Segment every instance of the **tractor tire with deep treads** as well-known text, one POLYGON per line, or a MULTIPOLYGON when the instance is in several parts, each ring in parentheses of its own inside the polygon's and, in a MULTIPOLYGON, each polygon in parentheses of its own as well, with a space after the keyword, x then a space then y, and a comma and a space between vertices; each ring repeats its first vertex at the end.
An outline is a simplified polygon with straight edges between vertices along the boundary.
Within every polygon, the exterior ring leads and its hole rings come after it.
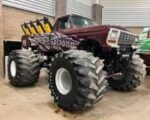
POLYGON ((19 87, 30 86, 37 82, 39 77, 40 71, 40 64, 38 56, 32 52, 20 50, 14 50, 10 53, 8 63, 8 75, 10 82, 13 86, 19 87))
POLYGON ((127 63, 129 64, 122 63, 122 66, 123 64, 125 70, 125 74, 123 78, 124 79, 118 80, 111 79, 107 81, 109 81, 109 85, 115 90, 122 91, 130 91, 134 89, 139 86, 144 79, 145 79, 146 73, 146 65, 145 65, 143 60, 141 59, 139 55, 133 54, 132 60, 127 63))
POLYGON ((50 65, 50 81, 49 79, 50 85, 51 93, 54 98, 54 100, 58 105, 60 107, 65 110, 70 111, 74 111, 83 110, 84 108, 92 106, 93 104, 97 102, 103 97, 105 92, 108 85, 108 83, 106 79, 105 78, 107 74, 103 69, 104 66, 103 61, 98 58, 93 56, 92 53, 88 53, 82 50, 70 50, 68 51, 56 54, 50 65), (63 89, 61 88, 64 87, 63 89))

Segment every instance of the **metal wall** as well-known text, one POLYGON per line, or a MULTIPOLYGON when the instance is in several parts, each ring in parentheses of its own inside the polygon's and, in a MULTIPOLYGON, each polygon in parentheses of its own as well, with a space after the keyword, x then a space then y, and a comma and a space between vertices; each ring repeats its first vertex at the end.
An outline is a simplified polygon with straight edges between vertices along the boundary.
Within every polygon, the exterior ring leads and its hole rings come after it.
POLYGON ((2 4, 3 2, 3 6, 4 5, 17 8, 25 10, 34 12, 42 14, 51 16, 55 16, 55 0, 3 0, 2 4))
POLYGON ((76 14, 84 16, 90 18, 92 18, 92 0, 67 0, 66 3, 67 1, 66 6, 67 4, 66 13, 69 14, 76 14))
POLYGON ((117 24, 127 26, 150 26, 150 0, 101 0, 102 5, 104 6, 103 13, 103 18, 102 23, 105 24, 117 24))

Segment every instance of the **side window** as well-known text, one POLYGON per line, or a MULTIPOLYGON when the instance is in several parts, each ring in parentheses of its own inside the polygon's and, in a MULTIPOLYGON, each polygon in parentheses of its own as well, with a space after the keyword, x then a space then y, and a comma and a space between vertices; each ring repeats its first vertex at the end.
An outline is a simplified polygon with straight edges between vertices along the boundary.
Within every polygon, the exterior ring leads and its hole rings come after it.
POLYGON ((62 18, 64 19, 60 19, 59 22, 59 28, 62 29, 69 29, 71 26, 68 20, 68 18, 62 18))

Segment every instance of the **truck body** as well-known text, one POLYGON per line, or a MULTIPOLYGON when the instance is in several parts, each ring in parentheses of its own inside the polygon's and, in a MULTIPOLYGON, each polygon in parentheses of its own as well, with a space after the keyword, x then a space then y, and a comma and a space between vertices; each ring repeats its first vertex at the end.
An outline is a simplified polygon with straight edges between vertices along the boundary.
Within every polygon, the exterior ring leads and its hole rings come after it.
MULTIPOLYGON (((97 55, 98 53, 102 58, 106 59, 107 56, 109 60, 111 56, 112 58, 116 52, 116 50, 120 51, 121 54, 126 54, 130 52, 131 54, 133 51, 132 46, 134 43, 137 36, 133 33, 129 32, 125 27, 109 25, 99 25, 93 21, 87 18, 77 15, 66 15, 68 16, 64 16, 57 19, 55 24, 52 29, 53 33, 59 33, 67 36, 73 40, 75 40, 75 46, 79 47, 81 46, 83 47, 88 46, 92 47, 96 45, 98 47, 99 51, 97 51, 97 55)), ((25 36, 23 36, 22 39, 22 41, 29 41, 26 43, 27 42, 22 42, 24 47, 27 48, 29 44, 30 40, 25 36)), ((34 38, 39 39, 45 38, 44 37, 36 35, 31 37, 30 38, 36 37, 34 38)), ((50 35, 48 34, 42 34, 47 38, 49 38, 50 35)), ((43 45, 42 44, 41 42, 40 48, 42 48, 41 46, 44 46, 45 46, 45 42, 43 45)), ((62 48, 66 50, 66 47, 61 46, 62 48)), ((49 50, 47 50, 45 48, 44 52, 49 50)), ((49 45, 47 44, 47 46, 51 46, 49 45)))
POLYGON ((11 49, 8 60, 8 74, 11 84, 18 87, 27 86, 35 84, 38 80, 41 67, 47 68, 49 75, 49 87, 51 91, 51 95, 54 97, 54 101, 57 105, 65 110, 73 111, 82 110, 87 107, 91 106, 101 100, 105 93, 108 85, 112 87, 112 89, 120 91, 130 91, 134 89, 139 86, 144 79, 146 74, 145 70, 145 66, 142 60, 139 55, 135 54, 135 50, 136 50, 133 46, 136 40, 137 35, 129 31, 125 28, 120 26, 108 25, 100 25, 96 24, 93 20, 77 15, 69 15, 58 18, 53 28, 51 24, 46 17, 41 20, 31 21, 22 25, 22 28, 25 34, 22 37, 22 49, 18 50, 13 50, 11 49))
POLYGON ((99 25, 91 20, 87 18, 77 15, 69 15, 65 16, 58 18, 53 28, 53 31, 59 32, 66 35, 70 37, 72 37, 79 40, 79 41, 86 40, 92 40, 98 43, 100 47, 101 47, 103 52, 110 52, 111 48, 112 47, 107 44, 108 33, 109 34, 111 28, 114 28, 127 31, 126 28, 119 26, 103 25, 99 25), (65 25, 63 26, 62 24, 66 24, 66 27, 65 25))
POLYGON ((143 31, 140 35, 140 37, 138 41, 137 42, 138 47, 137 52, 139 55, 140 53, 141 58, 145 59, 144 60, 144 62, 147 66, 148 71, 150 68, 150 30, 145 30, 147 31, 143 31))

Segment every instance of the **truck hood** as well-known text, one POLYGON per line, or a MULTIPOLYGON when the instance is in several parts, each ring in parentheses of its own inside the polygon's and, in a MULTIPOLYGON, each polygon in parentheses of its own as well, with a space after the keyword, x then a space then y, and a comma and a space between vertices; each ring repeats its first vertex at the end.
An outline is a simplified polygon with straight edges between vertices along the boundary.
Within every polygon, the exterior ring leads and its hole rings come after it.
POLYGON ((76 34, 80 33, 80 34, 84 33, 88 33, 89 31, 89 33, 93 32, 104 31, 108 32, 110 28, 114 28, 127 31, 128 30, 124 27, 119 26, 105 25, 98 25, 100 26, 96 26, 84 27, 71 29, 67 29, 63 30, 64 33, 68 35, 71 34, 76 34))

